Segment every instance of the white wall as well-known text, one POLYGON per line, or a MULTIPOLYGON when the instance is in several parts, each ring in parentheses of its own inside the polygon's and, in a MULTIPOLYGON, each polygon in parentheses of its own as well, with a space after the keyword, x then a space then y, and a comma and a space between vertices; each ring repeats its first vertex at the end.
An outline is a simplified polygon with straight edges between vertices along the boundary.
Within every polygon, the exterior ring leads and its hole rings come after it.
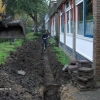
POLYGON ((93 59, 93 40, 91 39, 87 39, 83 38, 85 39, 78 37, 76 39, 76 52, 77 52, 85 57, 89 60, 92 61, 93 59))
POLYGON ((63 44, 64 42, 64 34, 60 33, 60 40, 63 44))
POLYGON ((71 48, 73 48, 73 37, 70 35, 66 35, 66 45, 70 47, 71 48))

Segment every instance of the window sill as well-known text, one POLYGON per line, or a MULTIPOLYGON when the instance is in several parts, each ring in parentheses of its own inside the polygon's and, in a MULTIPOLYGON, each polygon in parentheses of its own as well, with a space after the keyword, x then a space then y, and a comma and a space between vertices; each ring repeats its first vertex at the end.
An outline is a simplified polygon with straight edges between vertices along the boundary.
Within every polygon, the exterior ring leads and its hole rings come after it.
POLYGON ((93 38, 85 37, 81 35, 76 35, 76 39, 77 38, 88 41, 93 42, 93 38))
POLYGON ((73 34, 74 33, 66 33, 67 36, 71 36, 72 38, 73 34))

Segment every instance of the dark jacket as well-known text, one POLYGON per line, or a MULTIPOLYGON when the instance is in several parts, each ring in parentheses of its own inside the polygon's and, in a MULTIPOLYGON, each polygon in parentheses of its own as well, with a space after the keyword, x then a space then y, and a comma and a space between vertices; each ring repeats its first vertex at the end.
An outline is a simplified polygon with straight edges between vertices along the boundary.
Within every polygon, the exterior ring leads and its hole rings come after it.
POLYGON ((43 33, 42 35, 42 39, 47 39, 48 35, 49 34, 43 33))

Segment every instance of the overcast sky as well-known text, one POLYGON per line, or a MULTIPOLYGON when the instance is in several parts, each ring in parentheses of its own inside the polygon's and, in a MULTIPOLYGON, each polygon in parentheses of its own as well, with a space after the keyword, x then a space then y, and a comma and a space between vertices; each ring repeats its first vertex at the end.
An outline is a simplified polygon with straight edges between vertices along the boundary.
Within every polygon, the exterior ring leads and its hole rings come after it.
POLYGON ((48 2, 48 6, 50 1, 50 0, 45 0, 48 2))

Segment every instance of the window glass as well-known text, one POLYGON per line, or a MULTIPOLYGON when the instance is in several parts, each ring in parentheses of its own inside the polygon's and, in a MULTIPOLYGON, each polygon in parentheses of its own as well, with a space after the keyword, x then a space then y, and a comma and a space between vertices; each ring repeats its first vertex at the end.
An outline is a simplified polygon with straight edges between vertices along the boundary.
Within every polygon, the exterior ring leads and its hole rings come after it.
POLYGON ((69 10, 67 13, 67 33, 69 33, 69 10))
POLYGON ((73 33, 73 9, 71 9, 70 12, 71 16, 70 14, 71 22, 70 21, 71 24, 71 33, 73 33))
POLYGON ((61 17, 61 32, 64 33, 64 14, 62 14, 61 17))
POLYGON ((68 8, 70 4, 69 0, 67 0, 66 3, 65 3, 67 8, 68 8))
POLYGON ((83 2, 79 4, 78 7, 78 11, 77 9, 78 15, 78 25, 77 30, 78 28, 78 34, 80 35, 84 35, 83 26, 83 2))
POLYGON ((93 35, 93 20, 92 7, 92 0, 86 0, 86 26, 85 24, 86 28, 86 34, 89 35, 93 35))

